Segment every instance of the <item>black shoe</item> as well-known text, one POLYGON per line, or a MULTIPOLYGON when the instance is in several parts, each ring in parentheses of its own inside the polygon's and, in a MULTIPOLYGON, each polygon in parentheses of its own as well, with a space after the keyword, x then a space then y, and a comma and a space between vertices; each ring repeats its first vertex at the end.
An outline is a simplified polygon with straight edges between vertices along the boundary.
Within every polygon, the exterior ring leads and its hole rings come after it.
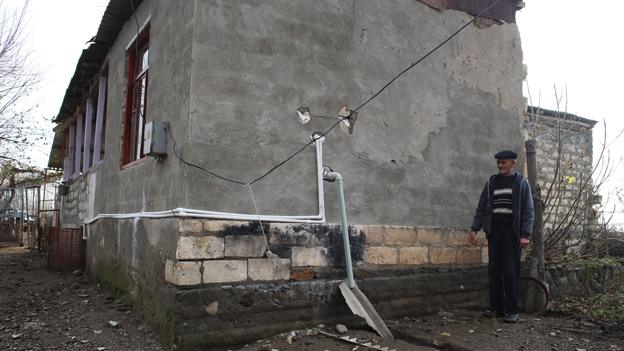
POLYGON ((504 315, 503 321, 507 323, 515 323, 519 322, 519 314, 517 313, 509 313, 504 315))
POLYGON ((492 318, 501 318, 505 315, 504 314, 503 312, 488 310, 483 313, 484 318, 485 317, 492 318))

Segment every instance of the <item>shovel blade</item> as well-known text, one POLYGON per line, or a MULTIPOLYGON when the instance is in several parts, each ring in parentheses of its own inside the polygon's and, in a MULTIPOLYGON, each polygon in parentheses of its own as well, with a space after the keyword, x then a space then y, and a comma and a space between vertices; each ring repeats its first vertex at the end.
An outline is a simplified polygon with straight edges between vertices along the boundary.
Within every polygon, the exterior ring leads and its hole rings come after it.
POLYGON ((344 280, 339 287, 344 298, 353 313, 365 319, 368 325, 372 328, 383 338, 387 340, 395 340, 392 334, 373 306, 363 293, 359 289, 357 286, 350 288, 344 280))

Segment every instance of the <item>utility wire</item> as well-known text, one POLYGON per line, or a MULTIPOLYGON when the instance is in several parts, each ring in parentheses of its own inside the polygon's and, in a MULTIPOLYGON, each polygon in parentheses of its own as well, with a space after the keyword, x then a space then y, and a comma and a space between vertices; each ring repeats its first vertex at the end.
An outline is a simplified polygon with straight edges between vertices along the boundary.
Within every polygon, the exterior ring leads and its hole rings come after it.
POLYGON ((273 167, 259 177, 249 182, 233 179, 222 176, 203 167, 188 161, 181 157, 178 152, 175 140, 167 127, 165 131, 173 145, 174 155, 183 163, 189 166, 200 170, 222 180, 236 184, 250 186, 264 178, 281 166, 305 150, 311 144, 324 137, 334 129, 342 120, 342 118, 336 122, 325 132, 315 136, 307 143, 304 145, 297 151, 278 164, 273 167))
POLYGON ((483 11, 477 15, 470 21, 465 24, 438 45, 432 49, 416 61, 399 73, 368 99, 354 110, 352 111, 357 112, 373 100, 385 90, 389 86, 402 75, 410 70, 436 51, 444 45, 471 24, 478 18, 495 6, 500 0, 496 0, 488 7, 483 11))
POLYGON ((268 258, 273 260, 274 265, 278 266, 279 262, 279 256, 273 253, 270 249, 269 241, 265 232, 259 211, 257 206, 252 188, 252 186, 248 184, 248 188, 251 195, 252 202, 256 213, 258 222, 262 232, 266 247, 265 253, 268 258))
MULTIPOLYGON (((484 10, 457 30, 447 38, 416 61, 400 72, 367 100, 354 110, 355 113, 372 101, 396 80, 401 76, 435 52, 471 24, 478 18, 495 6, 501 0, 496 0, 484 10)), ((251 185, 263 179, 299 154, 318 139, 323 137, 332 131, 343 120, 341 119, 330 127, 327 131, 316 138, 314 138, 295 152, 279 163, 274 166, 262 175, 248 183, 237 181, 219 176, 216 177, 238 184, 245 185, 251 185)), ((192 164, 186 161, 182 160, 185 163, 197 168, 204 170, 210 174, 215 174, 201 167, 192 164)))
POLYGON ((259 177, 250 182, 249 185, 251 185, 259 181, 267 176, 275 170, 284 164, 289 161, 300 153, 304 151, 304 149, 319 139, 323 138, 335 128, 343 119, 340 119, 332 125, 327 131, 316 137, 313 137, 312 140, 307 143, 297 151, 281 162, 259 177))
MULTIPOLYGON (((304 145, 298 150, 260 176, 249 182, 242 181, 225 177, 196 164, 187 161, 178 154, 175 141, 167 128, 166 133, 173 143, 174 154, 180 161, 189 166, 200 170, 222 180, 236 184, 250 186, 266 177, 278 168, 285 164, 305 150, 310 145, 319 139, 327 135, 346 118, 341 118, 336 122, 326 131, 319 136, 315 137, 310 141, 304 145)), ((420 63, 457 35, 476 20, 496 5, 501 0, 495 0, 493 3, 480 13, 475 15, 473 19, 466 23, 447 38, 439 44, 395 76, 380 89, 368 99, 351 112, 357 112, 364 107, 378 96, 388 87, 401 76, 420 63)), ((129 1, 134 11, 134 3, 130 0, 129 1)), ((135 20, 136 22, 136 13, 135 20)))
POLYGON ((174 154, 181 162, 191 167, 198 169, 211 175, 222 180, 233 183, 241 185, 247 185, 247 183, 232 179, 222 176, 203 167, 193 163, 187 161, 178 154, 178 152, 175 140, 171 134, 168 127, 164 130, 171 141, 172 141, 174 154))

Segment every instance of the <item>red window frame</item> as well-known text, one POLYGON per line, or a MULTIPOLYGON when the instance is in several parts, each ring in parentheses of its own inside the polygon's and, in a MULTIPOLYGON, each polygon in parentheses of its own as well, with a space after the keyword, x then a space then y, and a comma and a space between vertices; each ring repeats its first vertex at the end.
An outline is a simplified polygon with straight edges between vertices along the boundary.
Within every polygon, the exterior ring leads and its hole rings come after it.
POLYGON ((147 99, 149 60, 149 24, 140 34, 133 44, 131 44, 127 52, 127 73, 126 102, 123 139, 122 166, 140 159, 144 157, 143 148, 143 139, 145 123, 147 118, 147 99))

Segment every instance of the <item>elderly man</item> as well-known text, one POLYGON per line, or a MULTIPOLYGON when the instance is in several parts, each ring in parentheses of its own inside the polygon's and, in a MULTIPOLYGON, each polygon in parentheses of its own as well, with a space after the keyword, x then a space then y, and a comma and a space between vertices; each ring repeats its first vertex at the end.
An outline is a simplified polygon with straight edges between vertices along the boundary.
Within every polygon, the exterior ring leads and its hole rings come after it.
POLYGON ((490 177, 481 194, 469 235, 469 241, 473 244, 477 244, 477 233, 482 227, 487 236, 489 260, 488 267, 489 282, 490 310, 485 314, 492 317, 503 317, 503 321, 513 323, 519 321, 519 312, 518 308, 519 296, 520 258, 522 248, 529 244, 532 231, 534 214, 530 187, 526 178, 514 171, 517 155, 514 151, 504 150, 495 155, 499 173, 490 177))

